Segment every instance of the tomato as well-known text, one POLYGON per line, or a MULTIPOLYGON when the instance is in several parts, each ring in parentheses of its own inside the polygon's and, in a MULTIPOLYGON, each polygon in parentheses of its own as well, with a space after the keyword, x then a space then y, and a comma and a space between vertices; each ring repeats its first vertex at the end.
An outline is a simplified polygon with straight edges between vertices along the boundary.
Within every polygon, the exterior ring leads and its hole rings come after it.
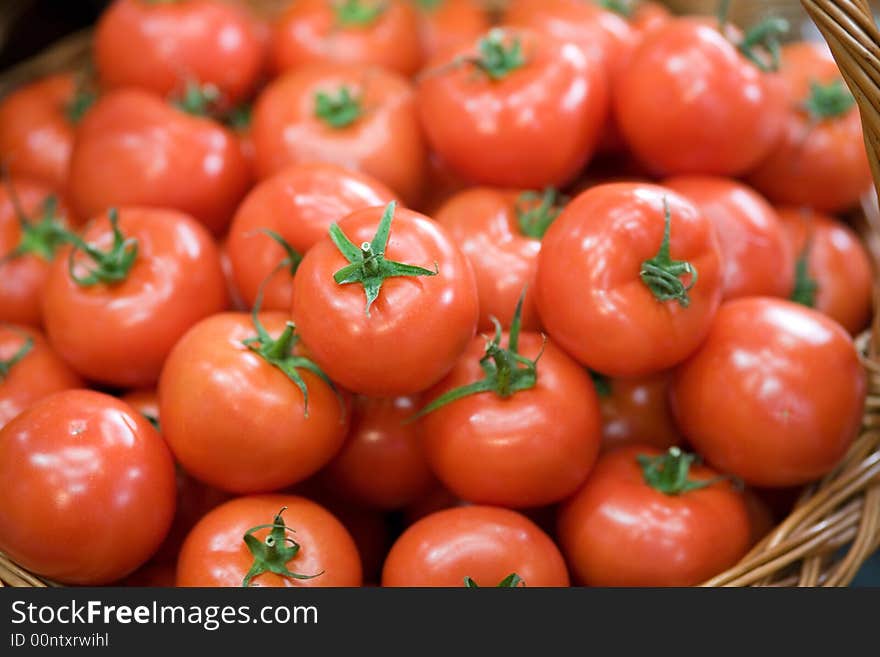
POLYGON ((509 327, 517 300, 524 289, 529 288, 523 307, 522 325, 527 330, 538 330, 540 323, 534 301, 534 283, 541 238, 561 209, 557 194, 553 189, 541 194, 480 187, 468 189, 450 198, 435 214, 435 219, 447 229, 470 262, 476 276, 480 307, 479 329, 486 330, 492 327, 491 317, 497 318, 504 327, 509 327))
MULTIPOLYGON (((636 3, 627 17, 631 25, 639 31, 643 36, 663 26, 671 20, 672 16, 668 8, 659 2, 641 0, 636 3)), ((615 1, 611 0, 611 4, 615 1)))
POLYGON ((153 94, 133 89, 124 89, 104 95, 92 108, 81 123, 71 159, 70 192, 74 206, 82 216, 93 216, 112 206, 141 205, 172 208, 192 215, 218 234, 223 231, 249 184, 249 170, 236 137, 231 132, 208 119, 189 115, 172 107, 153 94))
POLYGON ((780 487, 808 483, 829 472, 842 457, 859 430, 866 393, 866 375, 849 335, 834 321, 816 311, 787 301, 767 298, 747 298, 723 304, 702 347, 675 372, 670 395, 677 422, 685 437, 715 466, 757 486, 780 487))
POLYGON ((471 267, 444 228, 424 216, 408 210, 391 205, 361 210, 346 217, 306 254, 294 279, 293 318, 316 363, 335 381, 350 391, 371 396, 410 395, 430 387, 449 371, 474 334, 478 316, 477 292, 471 267))
POLYGON ((409 505, 403 511, 403 522, 405 526, 409 526, 422 518, 438 511, 459 506, 467 506, 467 503, 461 500, 441 485, 438 484, 431 490, 420 498, 409 505))
POLYGON ((597 186, 579 195, 565 209, 546 233, 539 258, 536 288, 539 314, 552 340, 587 367, 612 377, 645 376, 665 370, 688 357, 704 339, 721 299, 721 262, 715 231, 708 219, 683 197, 663 187, 630 183, 618 183, 597 186))
POLYGON ((721 250, 723 267, 723 296, 725 300, 748 296, 772 296, 789 297, 795 284, 793 266, 795 257, 776 212, 763 197, 747 186, 729 179, 703 176, 683 177, 668 179, 663 184, 688 198, 714 224, 721 250))
POLYGON ((858 204, 859 197, 872 186, 872 177, 865 149, 859 112, 854 99, 846 87, 830 52, 824 44, 800 42, 786 45, 783 49, 780 72, 786 86, 788 107, 781 139, 749 177, 750 182, 776 203, 810 206, 820 211, 841 212, 858 204))
POLYGON ((247 493, 275 490, 301 481, 323 467, 342 446, 349 423, 345 403, 302 352, 286 317, 278 312, 258 315, 259 325, 243 313, 224 313, 202 320, 180 339, 166 360, 159 385, 160 414, 163 434, 182 468, 202 482, 230 492, 247 493))
POLYGON ((83 383, 79 376, 54 352, 40 332, 29 327, 0 323, 0 428, 36 401, 53 393, 63 390, 83 387, 83 383))
POLYGON ((432 60, 419 79, 418 96, 420 117, 430 146, 453 170, 472 183, 505 187, 539 189, 549 185, 560 186, 571 181, 592 156, 607 114, 608 99, 607 85, 601 64, 589 58, 575 45, 557 42, 540 34, 515 28, 490 30, 476 45, 462 46, 432 60))
POLYGON ((40 327, 42 320, 41 301, 51 262, 60 243, 62 230, 72 220, 72 216, 62 200, 48 187, 41 183, 21 178, 15 178, 0 187, 0 320, 40 327))
POLYGON ((43 296, 43 309, 47 335, 54 348, 79 373, 89 379, 113 385, 129 387, 153 385, 157 380, 165 358, 179 338, 194 324, 204 317, 223 310, 227 304, 225 284, 216 246, 207 230, 192 218, 175 211, 144 208, 125 208, 100 216, 88 226, 71 256, 71 247, 67 247, 51 268, 43 296), (85 247, 97 251, 86 253, 85 247))
POLYGON ((291 495, 260 495, 234 499, 212 510, 190 532, 181 550, 177 571, 177 586, 239 587, 248 585, 258 587, 308 587, 359 586, 361 582, 361 566, 356 546, 344 526, 327 509, 305 498, 291 495), (247 533, 250 543, 243 538, 247 533))
POLYGON ((78 112, 86 105, 75 105, 77 94, 75 78, 68 73, 49 76, 24 85, 6 97, 0 104, 0 160, 11 175, 33 178, 61 190, 66 188, 69 162, 74 140, 75 122, 79 120, 78 112))
POLYGON ((147 419, 158 430, 160 430, 159 419, 159 410, 158 395, 156 390, 151 388, 144 388, 130 391, 121 396, 120 398, 147 419))
POLYGON ((23 568, 40 575, 67 584, 99 585, 119 580, 145 562, 161 543, 170 525, 174 510, 174 465, 167 447, 149 423, 123 402, 98 392, 82 390, 62 391, 36 402, 0 430, 0 549, 23 568))
POLYGON ((631 445, 609 452, 600 458, 592 475, 578 492, 559 509, 558 540, 576 580, 588 586, 693 586, 736 564, 750 546, 751 528, 745 500, 730 482, 717 481, 718 474, 709 468, 695 464, 692 457, 673 447, 666 453, 648 445, 631 445))
POLYGON ((602 450, 606 451, 624 445, 641 444, 663 449, 681 444, 681 438, 674 421, 668 401, 669 375, 664 372, 651 376, 633 379, 610 379, 595 374, 602 421, 602 450))
POLYGON ((388 587, 460 587, 465 585, 465 578, 471 578, 478 586, 493 587, 512 574, 519 576, 527 587, 563 587, 569 584, 568 574, 561 555, 551 539, 530 520, 515 511, 485 506, 469 506, 439 511, 423 518, 407 529, 391 548, 383 568, 382 585, 388 587))
POLYGON ((796 283, 792 299, 814 308, 836 320, 853 335, 867 327, 871 318, 873 298, 873 270, 870 257, 855 232, 845 224, 821 213, 791 208, 777 209, 793 253, 797 256, 795 269, 796 283))
POLYGON ((276 22, 273 49, 273 60, 276 71, 280 72, 312 63, 364 64, 378 66, 408 76, 417 71, 421 62, 421 54, 416 11, 407 0, 299 0, 291 4, 276 22))
POLYGON ((468 184, 464 181, 444 162, 434 153, 429 153, 427 169, 427 183, 419 205, 413 208, 428 215, 433 217, 440 207, 455 194, 468 188, 468 184))
POLYGON ((117 584, 118 586, 133 587, 155 587, 166 588, 175 586, 176 578, 176 568, 174 564, 156 563, 150 562, 140 568, 117 584))
POLYGON ((255 85, 262 72, 265 55, 257 23, 240 7, 215 0, 189 0, 174 2, 145 2, 141 0, 116 0, 105 11, 98 22, 94 37, 94 57, 102 87, 109 89, 124 87, 139 87, 163 96, 182 91, 187 82, 214 85, 227 102, 233 104, 244 100, 255 85))
POLYGON ((751 536, 750 545, 755 545, 759 542, 773 530, 776 524, 772 511, 768 504, 754 491, 750 489, 746 489, 743 494, 749 516, 751 532, 751 536))
POLYGON ((615 115, 626 142, 639 158, 657 174, 740 175, 753 168, 770 152, 782 129, 784 103, 779 83, 745 58, 730 41, 705 19, 679 18, 648 34, 617 81, 614 91, 615 115))
POLYGON ((436 484, 428 466, 416 423, 408 422, 418 410, 417 399, 411 397, 381 398, 357 397, 355 401, 352 428, 343 448, 323 472, 327 487, 354 503, 380 509, 398 509, 416 501, 436 484))
POLYGON ((234 282, 249 307, 254 305, 261 284, 271 275, 273 280, 265 286, 262 309, 288 311, 291 305, 292 285, 291 269, 297 266, 302 255, 316 242, 326 235, 331 223, 361 208, 387 204, 395 195, 383 184, 371 177, 333 165, 310 164, 289 167, 262 182, 248 194, 234 217, 227 241, 234 282), (296 253, 289 267, 275 271, 283 259, 292 257, 265 230, 275 231, 296 253))
POLYGON ((439 54, 451 49, 462 43, 475 41, 490 28, 491 24, 489 13, 481 0, 415 0, 418 17, 419 36, 424 58, 428 60, 439 54))
POLYGON ((427 155, 416 112, 414 92, 409 82, 397 74, 376 68, 357 65, 313 65, 296 70, 277 79, 265 89, 258 99, 254 110, 252 128, 258 176, 264 178, 291 164, 311 163, 316 161, 335 164, 370 175, 388 186, 411 204, 417 202, 423 188, 427 155))

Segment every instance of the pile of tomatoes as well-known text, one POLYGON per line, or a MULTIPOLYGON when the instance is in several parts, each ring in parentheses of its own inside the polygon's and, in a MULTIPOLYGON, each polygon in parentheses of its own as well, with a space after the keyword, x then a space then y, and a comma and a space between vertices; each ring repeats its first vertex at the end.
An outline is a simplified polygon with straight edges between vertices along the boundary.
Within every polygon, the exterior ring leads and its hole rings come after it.
POLYGON ((0 551, 27 570, 61 583, 206 586, 439 586, 694 585, 737 563, 787 509, 799 487, 832 471, 859 430, 867 381, 852 339, 871 319, 872 267, 864 246, 839 216, 853 208, 872 184, 857 109, 824 45, 780 42, 786 27, 779 19, 740 29, 723 16, 674 17, 655 2, 564 0, 296 0, 267 23, 236 3, 217 0, 115 0, 95 26, 93 77, 62 73, 24 85, 0 103, 0 551))

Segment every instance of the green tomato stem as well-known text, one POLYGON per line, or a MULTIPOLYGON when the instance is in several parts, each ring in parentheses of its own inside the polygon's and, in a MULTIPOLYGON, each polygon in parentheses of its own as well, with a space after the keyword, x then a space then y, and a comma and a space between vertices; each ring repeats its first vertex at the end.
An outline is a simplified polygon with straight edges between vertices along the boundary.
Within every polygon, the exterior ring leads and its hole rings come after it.
POLYGON ((138 241, 134 238, 125 238, 118 225, 118 212, 114 207, 107 211, 113 234, 113 243, 107 251, 103 251, 87 243, 74 233, 65 231, 65 240, 73 245, 68 257, 68 269, 71 279, 79 285, 85 287, 89 287, 98 284, 116 284, 126 280, 137 258, 138 250, 138 241), (78 251, 82 251, 93 261, 94 265, 85 276, 78 276, 75 270, 75 256, 78 251))
POLYGON ((346 128, 355 122, 363 113, 360 99, 353 95, 348 87, 342 86, 335 95, 319 92, 315 94, 315 116, 329 126, 336 129, 346 128))
POLYGON ((810 83, 810 95, 804 102, 803 107, 813 121, 818 122, 838 118, 847 114, 855 106, 855 100, 841 78, 825 84, 815 81, 810 83))
POLYGON ((816 297, 818 290, 818 282, 810 276, 809 269, 809 257, 811 246, 811 241, 808 238, 795 263, 795 286, 789 300, 811 308, 815 307, 816 297))
POLYGON ((308 580, 322 575, 324 571, 311 575, 305 575, 288 570, 287 564, 299 554, 301 547, 293 538, 287 535, 288 531, 292 533, 294 530, 288 528, 281 516, 287 507, 282 507, 275 516, 271 524, 258 525, 247 530, 243 536, 243 540, 253 558, 253 563, 242 582, 242 587, 247 588, 255 577, 265 572, 270 572, 280 576, 300 580, 308 580), (253 534, 262 529, 272 529, 263 541, 256 538, 253 534))
POLYGON ((386 9, 386 4, 383 2, 364 2, 364 0, 342 0, 334 5, 335 20, 338 27, 365 27, 370 25, 382 15, 386 9))
POLYGON ((16 352, 8 359, 4 360, 0 360, 0 382, 3 382, 9 374, 12 368, 23 359, 24 359, 33 348, 34 344, 34 339, 30 336, 26 336, 26 339, 16 352))
POLYGON ((689 292, 697 282, 698 276, 696 268, 690 262, 673 260, 670 255, 671 211, 667 200, 664 196, 664 232, 660 248, 656 256, 643 262, 641 267, 640 276, 645 285, 651 290, 657 300, 662 302, 671 301, 677 301, 684 309, 690 304, 689 292), (690 277, 689 285, 685 285, 680 278, 686 275, 690 277))
POLYGON ((538 193, 530 191, 520 194, 515 205, 515 211, 520 231, 523 235, 539 240, 543 238, 549 228, 562 211, 559 195, 556 189, 549 187, 542 193, 538 193))
POLYGON ((666 495, 674 496, 705 488, 729 478, 724 476, 720 476, 705 480, 689 480, 689 472, 691 467, 697 460, 696 455, 683 452, 679 447, 672 447, 664 454, 653 458, 646 455, 637 455, 637 461, 642 470, 645 483, 654 489, 666 495))

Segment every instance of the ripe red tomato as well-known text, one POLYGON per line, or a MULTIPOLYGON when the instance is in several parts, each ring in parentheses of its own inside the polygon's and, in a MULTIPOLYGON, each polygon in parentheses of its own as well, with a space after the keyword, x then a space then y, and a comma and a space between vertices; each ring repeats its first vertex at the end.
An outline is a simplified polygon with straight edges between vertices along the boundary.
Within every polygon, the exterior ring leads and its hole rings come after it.
POLYGON ((751 485, 779 487, 807 483, 829 472, 843 456, 860 427, 866 391, 866 375, 849 335, 834 321, 816 311, 787 301, 767 298, 748 298, 725 303, 721 308, 704 343, 694 355, 676 370, 670 395, 677 422, 687 440, 717 468, 738 476, 751 485))
POLYGON ((195 323, 207 316, 225 309, 228 300, 217 248, 207 230, 192 218, 176 211, 141 208, 123 208, 118 214, 118 223, 114 223, 115 211, 103 215, 91 223, 71 256, 71 247, 66 247, 53 264, 43 293, 43 310, 47 334, 53 347, 80 374, 92 380, 123 387, 148 386, 156 383, 165 358, 179 338, 195 323))
POLYGON ((641 444, 663 449, 681 444, 681 436, 674 422, 671 409, 668 403, 669 375, 665 372, 651 376, 633 379, 610 379, 595 374, 596 389, 598 393, 602 420, 602 450, 607 451, 624 445, 641 444))
POLYGON ((417 71, 421 62, 421 55, 416 12, 412 5, 404 0, 300 0, 290 4, 276 23, 273 50, 274 69, 280 72, 313 63, 362 64, 378 66, 407 76, 417 71))
POLYGON ((632 445, 609 452, 600 458, 593 473, 581 489, 559 509, 558 540, 576 580, 588 586, 689 586, 696 585, 734 565, 750 548, 751 528, 745 500, 730 482, 716 481, 717 473, 706 467, 694 464, 692 455, 682 454, 676 447, 665 453, 651 446, 632 445))
POLYGON ((335 381, 350 391, 373 396, 409 395, 427 389, 449 371, 474 334, 478 315, 478 298, 473 273, 468 262, 444 229, 423 215, 388 204, 384 211, 381 207, 360 210, 343 219, 330 237, 325 237, 306 254, 294 279, 293 318, 303 339, 318 365, 335 381))
POLYGON ((512 574, 518 575, 527 587, 563 587, 569 584, 568 574, 561 554, 550 538, 530 520, 515 511, 487 506, 470 506, 439 511, 423 518, 408 528, 392 547, 383 568, 382 585, 388 587, 462 587, 467 577, 483 588, 496 586, 512 574))
POLYGON ((209 119, 189 115, 170 106, 157 96, 140 90, 124 89, 106 94, 93 106, 80 125, 71 159, 70 192, 74 206, 82 216, 93 216, 112 206, 139 205, 172 208, 192 215, 218 234, 224 230, 249 184, 249 168, 234 134, 209 119))
POLYGON ((409 82, 397 74, 372 67, 357 65, 314 65, 298 69, 275 80, 259 97, 254 110, 252 128, 258 176, 264 178, 291 164, 311 163, 316 161, 335 164, 371 175, 399 194, 410 204, 416 203, 423 190, 427 155, 415 107, 415 95, 409 82))
POLYGON ((424 60, 428 60, 461 44, 475 42, 491 25, 489 13, 481 0, 415 0, 418 17, 419 36, 424 60))
POLYGON ((145 2, 141 0, 115 0, 103 14, 97 24, 94 37, 94 59, 103 88, 138 87, 163 96, 182 91, 187 83, 211 84, 218 90, 227 104, 235 104, 245 99, 255 86, 263 70, 265 58, 264 44, 257 24, 241 6, 215 0, 190 0, 171 2, 145 2))
POLYGON ((351 430, 344 446, 323 472, 323 480, 328 488, 353 503, 377 509, 398 509, 413 503, 429 492, 436 483, 428 465, 416 423, 408 422, 418 410, 418 399, 411 397, 383 398, 369 398, 360 396, 355 399, 351 430))
POLYGON ((345 527, 327 509, 305 498, 291 495, 260 495, 234 499, 212 510, 194 527, 182 547, 177 568, 177 586, 240 587, 244 585, 259 587, 308 587, 359 586, 361 582, 361 564, 355 544, 345 527), (247 533, 249 542, 243 538, 247 533))
POLYGON ((770 296, 789 297, 794 285, 794 255, 775 210, 764 198, 747 186, 729 179, 704 176, 684 176, 666 180, 663 184, 688 198, 715 225, 722 256, 724 300, 748 296, 770 296))
POLYGON ((159 410, 158 395, 156 390, 152 388, 145 388, 143 389, 133 390, 124 394, 120 398, 143 416, 158 430, 160 430, 159 419, 159 410))
POLYGON ((824 44, 800 42, 786 45, 782 51, 780 74, 785 83, 788 107, 781 139, 749 177, 750 182, 776 203, 810 206, 820 211, 841 212, 856 205, 861 195, 871 187, 872 177, 865 149, 859 112, 854 99, 846 87, 830 52, 824 44))
POLYGON ((639 0, 629 13, 627 17, 631 25, 639 31, 643 36, 663 26, 673 18, 668 8, 661 3, 648 0, 639 0))
POLYGON ((183 469, 203 482, 229 492, 244 493, 271 491, 297 483, 322 468, 342 446, 348 426, 346 403, 301 352, 287 318, 278 312, 259 315, 262 331, 246 313, 224 313, 204 319, 180 339, 166 360, 159 385, 160 414, 163 434, 183 469), (308 394, 307 405, 302 387, 308 394))
POLYGON ((646 376, 669 368, 689 356, 704 339, 721 299, 721 266, 719 249, 713 226, 689 201, 667 188, 645 184, 621 183, 596 186, 571 201, 544 237, 538 265, 536 290, 539 313, 551 339, 586 366, 613 377, 646 376))
POLYGON ((871 317, 873 298, 873 272, 870 256, 854 231, 845 224, 831 217, 805 209, 779 208, 777 211, 796 259, 795 274, 796 281, 792 300, 814 308, 836 320, 854 336, 867 326, 871 317))
POLYGON ((745 58, 729 40, 705 19, 678 18, 648 34, 617 81, 614 92, 616 118, 625 139, 636 155, 657 174, 739 175, 748 172, 768 154, 781 132, 784 113, 783 95, 777 81, 745 58))
POLYGON ((36 401, 53 393, 63 390, 83 387, 83 383, 79 376, 54 352, 40 332, 30 327, 0 323, 0 428, 36 401))
POLYGON ((234 217, 226 244, 235 285, 249 307, 253 306, 262 283, 276 271, 271 281, 264 286, 262 309, 288 311, 292 301, 292 282, 291 269, 295 269, 304 253, 327 234, 330 224, 356 210, 372 206, 384 205, 394 199, 394 194, 384 185, 370 176, 327 164, 310 164, 289 167, 262 182, 248 194, 234 217), (297 254, 292 257, 265 230, 271 230, 282 238, 297 254), (292 260, 289 267, 277 270, 279 263, 286 258, 292 260))
POLYGON ((0 187, 0 320, 40 327, 42 320, 41 301, 51 262, 61 241, 61 231, 72 217, 64 202, 48 187, 41 183, 21 178, 15 178, 0 187))
POLYGON ((105 584, 123 578, 147 560, 165 537, 174 513, 175 486, 173 460, 164 442, 148 422, 123 402, 95 391, 69 390, 56 393, 33 404, 0 431, 0 549, 25 569, 62 583, 92 585, 105 584))
POLYGON ((490 30, 478 43, 459 47, 431 61, 419 80, 418 95, 420 117, 430 146, 453 170, 472 183, 506 187, 539 189, 549 185, 559 186, 571 181, 592 156, 607 115, 608 93, 602 65, 587 57, 576 45, 557 42, 540 34, 514 28, 490 30))

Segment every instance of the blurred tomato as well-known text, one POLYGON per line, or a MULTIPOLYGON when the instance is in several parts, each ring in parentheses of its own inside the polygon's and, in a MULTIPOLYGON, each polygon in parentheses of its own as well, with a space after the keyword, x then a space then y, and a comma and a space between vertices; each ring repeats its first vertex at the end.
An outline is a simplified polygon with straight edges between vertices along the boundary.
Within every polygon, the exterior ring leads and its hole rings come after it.
POLYGON ((633 379, 611 379, 598 375, 594 375, 600 405, 602 421, 602 450, 607 451, 624 445, 639 444, 663 449, 681 444, 681 436, 676 426, 668 403, 669 375, 664 372, 652 376, 633 379))
POLYGON ((419 36, 424 59, 429 60, 438 54, 464 43, 474 42, 490 28, 491 23, 489 13, 483 0, 415 0, 418 17, 419 36))

